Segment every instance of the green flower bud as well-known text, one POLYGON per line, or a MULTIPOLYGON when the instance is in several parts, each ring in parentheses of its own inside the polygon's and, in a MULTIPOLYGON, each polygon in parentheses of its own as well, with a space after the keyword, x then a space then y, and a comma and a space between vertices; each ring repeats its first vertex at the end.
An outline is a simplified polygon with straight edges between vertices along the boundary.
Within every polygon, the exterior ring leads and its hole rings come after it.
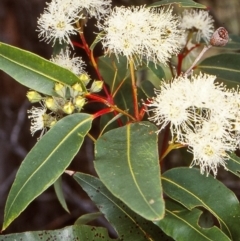
POLYGON ((63 111, 67 114, 72 114, 75 108, 72 102, 70 101, 66 103, 63 107, 63 111))
POLYGON ((103 81, 97 80, 95 80, 92 84, 91 89, 90 87, 90 92, 96 93, 97 92, 101 91, 103 86, 103 81))
POLYGON ((31 103, 35 103, 41 101, 43 97, 37 92, 32 90, 30 91, 28 91, 26 95, 28 99, 31 103))
POLYGON ((83 83, 85 86, 89 83, 90 79, 90 77, 86 74, 81 74, 79 77, 79 78, 83 83))

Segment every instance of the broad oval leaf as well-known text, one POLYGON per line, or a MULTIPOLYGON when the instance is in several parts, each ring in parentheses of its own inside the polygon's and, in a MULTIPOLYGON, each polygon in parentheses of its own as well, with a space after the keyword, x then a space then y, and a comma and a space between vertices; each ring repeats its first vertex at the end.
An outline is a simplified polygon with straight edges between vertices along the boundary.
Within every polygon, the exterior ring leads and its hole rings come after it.
POLYGON ((52 230, 36 231, 20 233, 5 235, 0 235, 0 240, 9 241, 45 241, 49 240, 60 241, 72 241, 76 240, 81 241, 88 241, 86 240, 93 241, 91 240, 98 241, 117 241, 117 239, 113 239, 109 238, 108 232, 106 228, 96 227, 84 225, 78 226, 80 225, 72 225, 74 226, 69 226, 62 229, 56 230, 52 230))
POLYGON ((240 209, 239 202, 234 193, 227 188, 220 182, 211 176, 206 177, 206 176, 200 174, 199 170, 194 168, 175 168, 165 172, 162 176, 162 180, 164 192, 170 197, 176 201, 180 203, 190 210, 198 206, 202 206, 216 217, 220 224, 222 231, 226 234, 233 240, 240 240, 240 209))
POLYGON ((179 6, 193 8, 205 8, 207 7, 203 5, 195 2, 191 0, 161 0, 163 1, 159 1, 154 3, 148 6, 151 7, 158 7, 163 5, 172 4, 178 4, 179 6))
POLYGON ((148 220, 158 220, 162 218, 164 214, 164 202, 162 196, 162 191, 160 179, 160 169, 158 157, 157 134, 156 136, 157 127, 149 122, 141 122, 139 123, 130 124, 110 131, 106 133, 97 140, 95 147, 95 159, 94 164, 97 172, 101 180, 114 195, 125 203, 134 211, 148 220))
POLYGON ((190 211, 186 209, 178 203, 168 200, 166 202, 166 213, 165 218, 155 223, 167 234, 173 238, 177 241, 184 241, 188 240, 201 241, 213 241, 217 240, 226 241, 231 241, 222 231, 215 226, 210 228, 203 228, 199 226, 199 220, 202 213, 199 209, 194 209, 190 211))
POLYGON ((197 67, 200 70, 209 74, 215 75, 219 78, 224 80, 231 81, 239 83, 240 79, 240 67, 239 69, 240 63, 240 54, 234 53, 224 53, 207 58, 200 63, 197 67))
MULTIPOLYGON (((169 241, 173 240, 164 233, 152 222, 145 219, 135 213, 130 209, 122 202, 113 195, 104 185, 99 179, 90 175, 81 173, 75 173, 73 177, 80 185, 89 196, 99 209, 105 216, 109 222, 113 225, 118 234, 120 240, 129 241, 155 241, 159 240, 164 241, 169 241)), ((137 197, 135 202, 138 202, 137 197)))
MULTIPOLYGON (((72 85, 77 82, 80 82, 79 78, 74 74, 70 71, 55 64, 35 54, 0 42, 0 69, 2 70, 12 77, 17 81, 23 85, 29 88, 37 91, 44 94, 49 95, 55 95, 55 92, 53 90, 55 82, 66 83, 64 84, 72 85)), ((86 91, 86 87, 82 84, 82 88, 86 91)))
POLYGON ((4 216, 4 221, 2 230, 6 229, 9 225, 27 206, 33 200, 57 180, 58 178, 64 171, 78 151, 82 144, 85 136, 90 129, 92 120, 93 119, 91 115, 81 113, 79 114, 74 114, 66 117, 61 120, 48 131, 37 143, 28 154, 22 163, 19 169, 7 199, 4 216))

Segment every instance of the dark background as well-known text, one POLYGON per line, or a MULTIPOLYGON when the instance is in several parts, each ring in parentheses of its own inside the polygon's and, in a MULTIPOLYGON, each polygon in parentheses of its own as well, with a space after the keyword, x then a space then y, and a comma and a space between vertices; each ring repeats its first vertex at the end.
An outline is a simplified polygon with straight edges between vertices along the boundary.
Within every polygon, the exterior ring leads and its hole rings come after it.
MULTIPOLYGON (((4 208, 7 196, 16 173, 23 159, 36 142, 37 135, 32 137, 29 130, 30 122, 27 118, 26 111, 32 107, 26 99, 26 93, 27 89, 2 72, 0 70, 0 227, 2 223, 4 208)), ((95 206, 88 199, 86 194, 82 192, 80 187, 67 175, 63 175, 63 189, 71 214, 66 213, 60 205, 52 187, 47 190, 34 201, 29 206, 10 226, 4 233, 22 232, 32 230, 55 229, 70 225, 81 215, 85 213, 96 211, 95 206)), ((51 45, 39 41, 36 30, 37 19, 45 6, 45 0, 0 0, 0 41, 23 49, 28 50, 48 59, 51 57, 52 49, 51 45)), ((240 30, 240 3, 236 0, 223 1, 215 0, 198 1, 208 6, 210 13, 214 16, 216 27, 223 26, 228 29, 229 33, 235 34, 239 34, 240 30)), ((92 166, 93 154, 93 147, 90 140, 86 139, 82 149, 69 168, 70 169, 95 174, 92 166)), ((218 176, 222 181, 240 197, 240 181, 229 173, 225 172, 220 172, 218 176)), ((120 1, 113 1, 113 5, 147 4, 155 1, 134 0, 136 1, 118 0, 120 1)), ((94 37, 92 33, 94 30, 94 22, 92 19, 87 26, 86 34, 90 43, 94 37)), ((180 165, 175 161, 178 156, 181 154, 177 151, 170 156, 167 168, 180 165)), ((101 217, 95 225, 107 225, 104 219, 101 217)), ((97 131, 97 123, 95 123, 92 132, 97 131)), ((101 49, 97 48, 97 54, 101 54, 101 49)))

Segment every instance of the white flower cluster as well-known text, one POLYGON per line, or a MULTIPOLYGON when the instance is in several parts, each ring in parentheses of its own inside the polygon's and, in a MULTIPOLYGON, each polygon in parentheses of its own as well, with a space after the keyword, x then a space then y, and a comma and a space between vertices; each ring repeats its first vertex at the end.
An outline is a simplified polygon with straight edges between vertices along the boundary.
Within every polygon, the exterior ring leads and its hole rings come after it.
POLYGON ((39 38, 48 42, 53 41, 53 46, 58 38, 59 43, 65 42, 72 45, 69 36, 71 35, 75 35, 81 30, 76 27, 76 23, 81 19, 83 19, 86 17, 96 17, 99 21, 104 15, 109 13, 111 5, 111 0, 90 0, 53 0, 49 3, 47 3, 47 7, 45 8, 43 13, 38 20, 38 26, 37 30, 39 33, 39 38))
POLYGON ((159 62, 165 64, 169 59, 173 55, 178 53, 180 49, 180 44, 179 44, 183 31, 178 28, 178 20, 172 13, 172 9, 163 10, 165 9, 157 10, 151 9, 144 6, 132 7, 125 7, 115 7, 109 16, 106 16, 103 23, 98 22, 98 28, 105 33, 100 36, 104 48, 107 52, 116 54, 116 56, 123 55, 130 59, 135 59, 135 63, 141 62, 143 58, 148 61, 159 62))
POLYGON ((202 10, 193 10, 195 9, 187 10, 185 9, 182 14, 182 15, 183 16, 179 17, 180 26, 179 24, 180 29, 185 30, 186 32, 186 39, 190 30, 192 33, 196 32, 195 39, 195 40, 198 44, 202 38, 206 43, 208 43, 214 31, 214 24, 213 26, 214 21, 212 17, 213 16, 210 16, 208 11, 202 10))
POLYGON ((56 64, 69 70, 78 76, 82 74, 86 74, 84 68, 86 65, 84 61, 83 61, 81 57, 71 57, 71 51, 68 49, 70 48, 66 48, 65 52, 62 48, 59 54, 51 58, 50 61, 54 62, 56 64))
POLYGON ((185 76, 178 77, 169 82, 163 81, 159 90, 155 90, 156 96, 147 105, 153 114, 149 119, 155 122, 160 126, 159 132, 169 124, 173 141, 189 146, 189 150, 194 156, 191 166, 196 165, 200 165, 201 173, 207 172, 207 176, 211 170, 216 177, 217 172, 217 168, 220 164, 225 167, 225 161, 229 158, 228 153, 235 151, 239 144, 240 122, 240 95, 239 90, 229 90, 221 84, 214 83, 216 76, 200 73, 199 75, 193 76, 189 79, 185 76))

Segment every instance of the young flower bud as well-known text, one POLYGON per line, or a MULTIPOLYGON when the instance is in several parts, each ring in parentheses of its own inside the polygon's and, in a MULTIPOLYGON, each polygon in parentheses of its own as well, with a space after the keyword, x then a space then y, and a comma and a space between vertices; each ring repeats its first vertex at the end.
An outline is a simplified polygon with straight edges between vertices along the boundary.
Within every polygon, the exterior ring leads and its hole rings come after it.
POLYGON ((47 97, 45 100, 45 104, 48 109, 54 112, 56 112, 58 110, 58 106, 54 98, 50 97, 47 97))
POLYGON ((93 82, 91 88, 90 87, 90 92, 96 93, 97 92, 101 91, 103 86, 103 81, 97 80, 93 82))
POLYGON ((81 96, 77 96, 75 99, 75 106, 80 110, 81 110, 83 106, 84 106, 86 102, 85 98, 84 98, 81 96))
POLYGON ((79 91, 77 92, 82 92, 82 85, 79 83, 77 83, 73 85, 72 88, 74 90, 79 91))
POLYGON ((37 92, 35 91, 28 91, 26 95, 28 99, 31 103, 35 103, 41 101, 43 97, 37 92))
POLYGON ((83 83, 85 86, 89 83, 90 79, 90 78, 86 73, 85 75, 84 73, 80 75, 79 78, 83 83))
POLYGON ((210 44, 213 46, 215 46, 219 47, 224 46, 228 43, 229 38, 228 31, 223 27, 221 27, 217 29, 213 34, 210 40, 210 44))
POLYGON ((72 102, 70 101, 66 103, 63 107, 63 111, 67 114, 72 114, 75 108, 72 102))
POLYGON ((66 91, 67 86, 66 88, 66 86, 60 83, 55 83, 55 85, 54 89, 57 94, 62 97, 65 97, 66 91))

